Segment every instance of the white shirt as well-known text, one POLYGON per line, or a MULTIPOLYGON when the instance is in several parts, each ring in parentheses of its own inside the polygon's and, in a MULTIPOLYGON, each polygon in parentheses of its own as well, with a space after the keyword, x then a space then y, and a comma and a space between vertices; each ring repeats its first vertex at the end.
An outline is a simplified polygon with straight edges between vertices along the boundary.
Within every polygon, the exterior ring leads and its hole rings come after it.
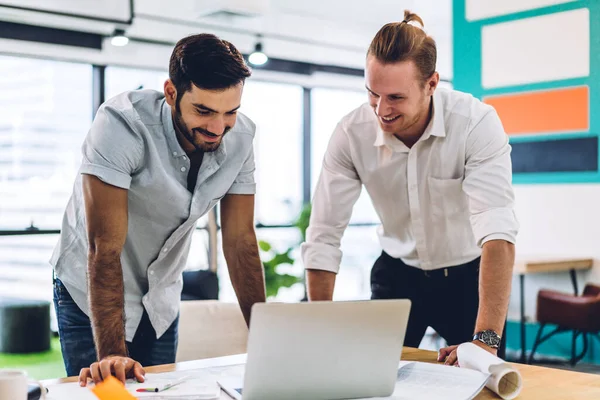
POLYGON ((482 243, 499 238, 514 243, 519 227, 514 211, 514 197, 512 186, 511 148, 499 118, 494 109, 468 94, 437 87, 433 97, 433 115, 422 137, 410 148, 392 135, 382 133, 377 118, 369 104, 364 104, 343 118, 334 131, 324 157, 323 166, 313 199, 311 219, 302 253, 305 268, 338 272, 342 255, 339 248, 342 235, 348 224, 355 203, 364 184, 382 223, 378 230, 381 245, 384 251, 393 257, 402 259, 406 264, 428 270, 459 265, 480 257, 482 243))

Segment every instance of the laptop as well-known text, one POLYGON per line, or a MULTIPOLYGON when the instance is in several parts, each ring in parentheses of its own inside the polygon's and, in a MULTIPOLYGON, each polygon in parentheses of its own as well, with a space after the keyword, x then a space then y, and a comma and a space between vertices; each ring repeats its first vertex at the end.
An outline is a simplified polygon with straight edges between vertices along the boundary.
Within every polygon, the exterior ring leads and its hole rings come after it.
POLYGON ((236 400, 279 400, 283 399, 330 400, 389 396, 393 393, 411 304, 409 300, 369 300, 365 301, 282 303, 258 303, 253 306, 248 342, 248 353, 244 377, 226 377, 218 381, 223 390, 236 400))

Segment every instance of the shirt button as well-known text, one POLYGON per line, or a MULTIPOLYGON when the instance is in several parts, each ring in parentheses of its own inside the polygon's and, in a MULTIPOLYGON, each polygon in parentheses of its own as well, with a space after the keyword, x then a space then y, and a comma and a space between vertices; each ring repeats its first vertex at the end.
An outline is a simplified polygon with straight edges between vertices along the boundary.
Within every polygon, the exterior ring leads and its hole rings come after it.
POLYGON ((185 156, 181 157, 184 159, 182 160, 187 160, 187 157, 185 156))
POLYGON ((168 248, 166 247, 165 248, 164 247, 162 251, 164 252, 167 252, 168 250, 168 248))
POLYGON ((186 170, 186 168, 185 167, 181 167, 180 171, 181 169, 181 172, 185 172, 186 170))
POLYGON ((175 151, 173 153, 174 156, 177 156, 178 153, 175 151))
POLYGON ((150 275, 153 275, 154 273, 154 272, 152 269, 150 272, 150 275))

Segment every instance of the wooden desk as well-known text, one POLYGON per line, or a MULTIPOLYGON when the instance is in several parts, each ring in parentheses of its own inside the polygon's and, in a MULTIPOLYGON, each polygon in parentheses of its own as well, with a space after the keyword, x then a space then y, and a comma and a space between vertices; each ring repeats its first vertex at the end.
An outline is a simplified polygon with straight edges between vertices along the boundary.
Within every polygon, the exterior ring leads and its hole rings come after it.
MULTIPOLYGON (((522 400, 534 399, 559 400, 577 399, 582 400, 600 400, 600 375, 587 374, 520 364, 513 364, 522 374, 524 385, 522 392, 517 399, 522 400)), ((192 370, 206 367, 208 360, 198 360, 146 368, 147 372, 155 373, 162 372, 168 372, 176 370, 192 370)), ((437 353, 430 351, 411 348, 404 348, 402 359, 409 361, 418 361, 436 363, 437 353)), ((477 396, 476 400, 500 399, 496 394, 486 388, 477 396)), ((77 377, 43 381, 44 386, 68 382, 77 382, 77 377)), ((230 400, 229 396, 222 392, 220 400, 230 400)))
POLYGON ((539 273, 549 273, 569 271, 575 296, 578 294, 578 289, 576 273, 577 270, 588 270, 592 268, 594 260, 590 258, 561 258, 541 257, 537 258, 531 257, 526 257, 515 262, 513 273, 519 275, 520 305, 520 321, 521 353, 518 361, 526 364, 526 331, 524 279, 525 275, 539 273))

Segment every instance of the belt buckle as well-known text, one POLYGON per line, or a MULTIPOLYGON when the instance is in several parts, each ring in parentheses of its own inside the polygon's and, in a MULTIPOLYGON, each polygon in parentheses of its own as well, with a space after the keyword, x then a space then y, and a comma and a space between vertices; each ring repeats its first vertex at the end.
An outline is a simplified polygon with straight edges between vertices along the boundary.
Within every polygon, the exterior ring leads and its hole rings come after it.
MULTIPOLYGON (((432 278, 434 276, 433 271, 425 270, 423 270, 424 276, 428 278, 432 278)), ((448 268, 443 268, 443 277, 448 277, 449 273, 448 268)), ((435 272, 438 272, 440 270, 435 270, 435 272)))

